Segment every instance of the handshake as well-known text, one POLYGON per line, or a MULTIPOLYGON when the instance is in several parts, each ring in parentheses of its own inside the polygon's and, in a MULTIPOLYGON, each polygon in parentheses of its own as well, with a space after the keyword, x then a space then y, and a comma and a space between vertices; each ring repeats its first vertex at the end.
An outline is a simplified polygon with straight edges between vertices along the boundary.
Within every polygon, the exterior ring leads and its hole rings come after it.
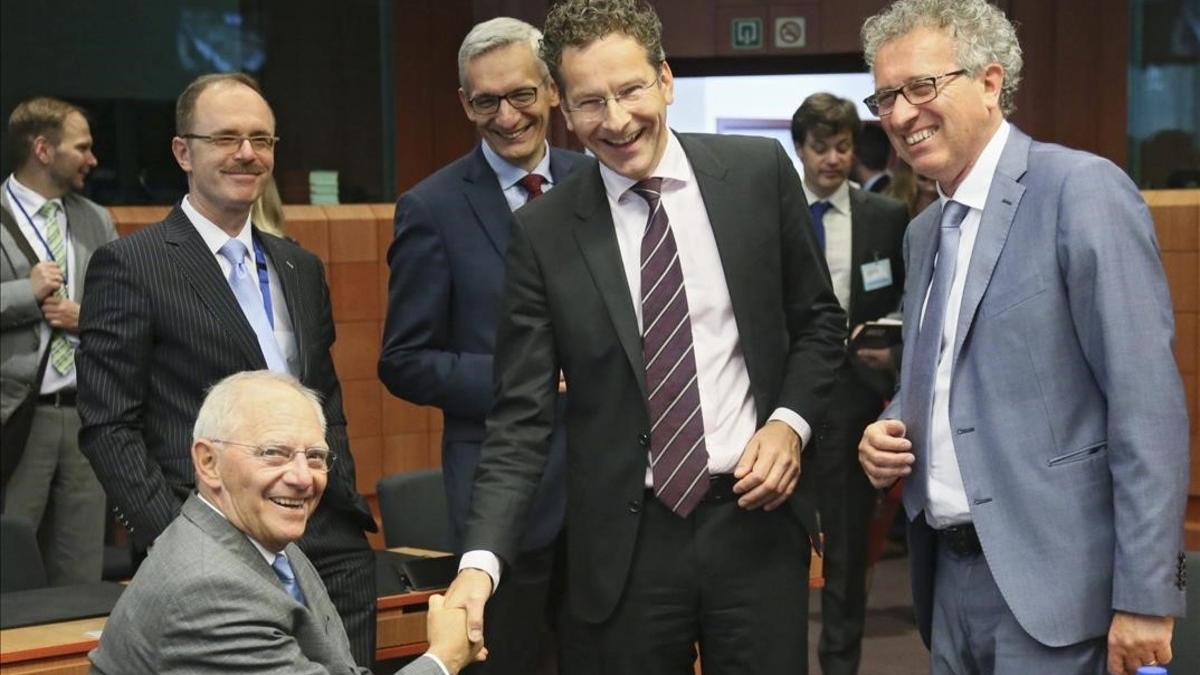
POLYGON ((429 598, 427 619, 428 653, 436 657, 453 675, 472 662, 486 660, 487 650, 481 638, 476 641, 471 641, 468 636, 466 610, 462 608, 447 607, 443 595, 434 595, 429 598))

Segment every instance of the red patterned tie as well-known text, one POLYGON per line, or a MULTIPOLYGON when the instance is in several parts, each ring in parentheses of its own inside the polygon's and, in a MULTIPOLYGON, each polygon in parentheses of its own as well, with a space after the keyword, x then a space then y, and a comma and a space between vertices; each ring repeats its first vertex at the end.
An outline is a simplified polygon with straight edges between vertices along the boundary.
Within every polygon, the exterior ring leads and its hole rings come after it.
POLYGON ((522 177, 518 182, 527 193, 526 203, 530 202, 543 194, 542 187, 545 180, 542 176, 534 173, 529 173, 522 177))
POLYGON ((675 513, 686 518, 701 501, 708 489, 708 462, 687 298, 675 239, 660 200, 662 178, 648 178, 634 185, 631 190, 648 202, 650 213, 641 246, 641 282, 643 329, 643 357, 652 428, 650 448, 653 484, 656 497, 675 513))

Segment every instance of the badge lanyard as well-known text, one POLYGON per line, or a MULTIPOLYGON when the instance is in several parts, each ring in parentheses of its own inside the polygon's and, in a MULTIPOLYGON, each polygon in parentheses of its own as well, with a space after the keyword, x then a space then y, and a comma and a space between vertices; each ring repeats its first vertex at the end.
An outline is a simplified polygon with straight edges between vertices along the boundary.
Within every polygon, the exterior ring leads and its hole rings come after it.
POLYGON ((266 315, 271 328, 274 329, 274 320, 271 296, 269 286, 269 275, 265 255, 258 239, 256 237, 252 239, 256 269, 266 315))
MULTIPOLYGON (((52 251, 48 243, 41 233, 31 217, 13 191, 10 183, 6 181, 5 186, 12 202, 16 205, 28 222, 35 235, 46 251, 49 261, 56 262, 52 251)), ((68 219, 65 208, 62 209, 63 221, 64 256, 68 258, 64 263, 62 271, 63 275, 63 286, 68 288, 68 274, 70 242, 68 219)), ((260 273, 260 279, 264 278, 260 273)))

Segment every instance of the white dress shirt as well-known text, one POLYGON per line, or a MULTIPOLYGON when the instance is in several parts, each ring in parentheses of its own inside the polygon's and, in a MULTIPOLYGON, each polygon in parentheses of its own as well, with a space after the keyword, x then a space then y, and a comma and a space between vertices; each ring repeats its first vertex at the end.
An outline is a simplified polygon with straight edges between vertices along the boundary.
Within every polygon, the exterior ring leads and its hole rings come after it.
POLYGON ((953 353, 961 302, 970 262, 983 211, 996 169, 1011 128, 1004 120, 952 197, 948 197, 938 188, 941 206, 951 199, 970 207, 960 226, 960 240, 955 268, 942 329, 941 351, 935 377, 930 430, 930 454, 928 466, 928 503, 926 509, 926 520, 930 526, 940 529, 968 522, 971 518, 964 485, 956 456, 949 414, 950 387, 954 368, 953 353))
MULTIPOLYGON (((74 248, 71 244, 68 220, 61 197, 50 200, 19 182, 13 174, 9 176, 5 190, 10 201, 15 197, 18 204, 11 204, 11 211, 22 233, 40 261, 52 261, 52 256, 43 241, 49 241, 46 229, 47 218, 38 212, 48 200, 58 204, 58 218, 65 245, 67 260, 65 272, 67 298, 79 303, 77 276, 74 248)), ((44 371, 39 391, 42 395, 76 390, 76 373, 73 363, 66 374, 58 373, 56 369, 48 364, 44 371)), ((38 354, 45 354, 52 332, 48 322, 43 320, 38 323, 38 354)), ((65 332, 66 339, 73 348, 78 349, 79 341, 77 334, 65 332)))
POLYGON ((827 197, 819 197, 802 181, 805 196, 810 205, 820 201, 827 201, 832 206, 824 214, 822 221, 825 233, 825 248, 824 253, 831 277, 834 292, 841 306, 848 316, 850 309, 852 270, 852 226, 849 193, 850 187, 849 182, 845 181, 827 197))
POLYGON ((533 170, 528 172, 506 160, 498 154, 485 142, 481 142, 481 147, 486 161, 496 175, 510 210, 514 211, 524 205, 528 200, 528 195, 526 191, 518 182, 529 173, 540 175, 544 179, 541 188, 544 193, 553 187, 554 183, 550 170, 550 150, 547 142, 542 159, 533 170))
MULTIPOLYGON (((265 256, 268 270, 268 281, 272 307, 274 337, 286 362, 289 373, 298 378, 300 374, 299 354, 294 330, 277 270, 269 256, 265 256)), ((182 200, 181 207, 219 264, 225 279, 229 278, 233 266, 219 251, 231 237, 217 225, 202 215, 190 203, 188 196, 182 200)), ((256 298, 261 302, 262 294, 257 275, 250 215, 236 238, 246 246, 246 267, 256 283, 252 284, 256 298)))
MULTIPOLYGON (((651 175, 663 178, 661 204, 667 215, 677 245, 689 310, 710 474, 731 474, 756 429, 756 413, 747 371, 720 256, 695 175, 680 144, 672 132, 662 159, 651 175)), ((645 200, 629 190, 636 182, 599 165, 616 231, 617 242, 640 331, 642 326, 641 305, 640 249, 650 210, 645 200)), ((467 551, 460 562, 460 569, 470 567, 484 570, 492 577, 494 590, 501 576, 497 557, 489 551, 467 551)), ((811 437, 811 427, 797 412, 781 407, 772 412, 770 419, 786 422, 800 437, 804 448, 811 437)), ((653 486, 648 453, 645 486, 653 486)))

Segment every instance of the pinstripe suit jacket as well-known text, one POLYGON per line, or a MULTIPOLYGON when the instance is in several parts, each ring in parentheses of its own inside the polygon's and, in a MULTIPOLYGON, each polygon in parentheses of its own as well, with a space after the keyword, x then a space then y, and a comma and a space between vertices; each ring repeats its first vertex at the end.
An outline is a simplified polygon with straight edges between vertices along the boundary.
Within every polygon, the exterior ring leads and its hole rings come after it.
MULTIPOLYGON (((303 606, 287 594, 277 576, 248 538, 228 521, 193 495, 184 503, 180 516, 169 526, 116 605, 105 626, 99 645, 89 656, 93 662, 92 673, 152 674, 195 673, 370 674, 355 665, 343 625, 311 561, 292 543, 285 550, 307 603, 303 606)), ((401 671, 399 675, 441 675, 441 669, 431 660, 423 657, 401 671)))
MULTIPOLYGON (((177 206, 164 221, 104 246, 94 254, 87 275, 87 293, 81 315, 81 347, 77 356, 81 445, 135 543, 146 548, 173 520, 194 485, 190 448, 192 426, 207 389, 228 374, 267 367, 256 339, 215 259, 184 212, 177 206)), ((327 442, 337 456, 324 497, 310 525, 306 540, 319 538, 325 521, 321 510, 338 509, 351 513, 365 529, 375 530, 374 522, 356 489, 354 461, 348 447, 341 391, 329 351, 335 338, 327 285, 319 259, 291 242, 255 231, 277 272, 296 335, 300 364, 299 380, 321 394, 327 423, 327 442)))

